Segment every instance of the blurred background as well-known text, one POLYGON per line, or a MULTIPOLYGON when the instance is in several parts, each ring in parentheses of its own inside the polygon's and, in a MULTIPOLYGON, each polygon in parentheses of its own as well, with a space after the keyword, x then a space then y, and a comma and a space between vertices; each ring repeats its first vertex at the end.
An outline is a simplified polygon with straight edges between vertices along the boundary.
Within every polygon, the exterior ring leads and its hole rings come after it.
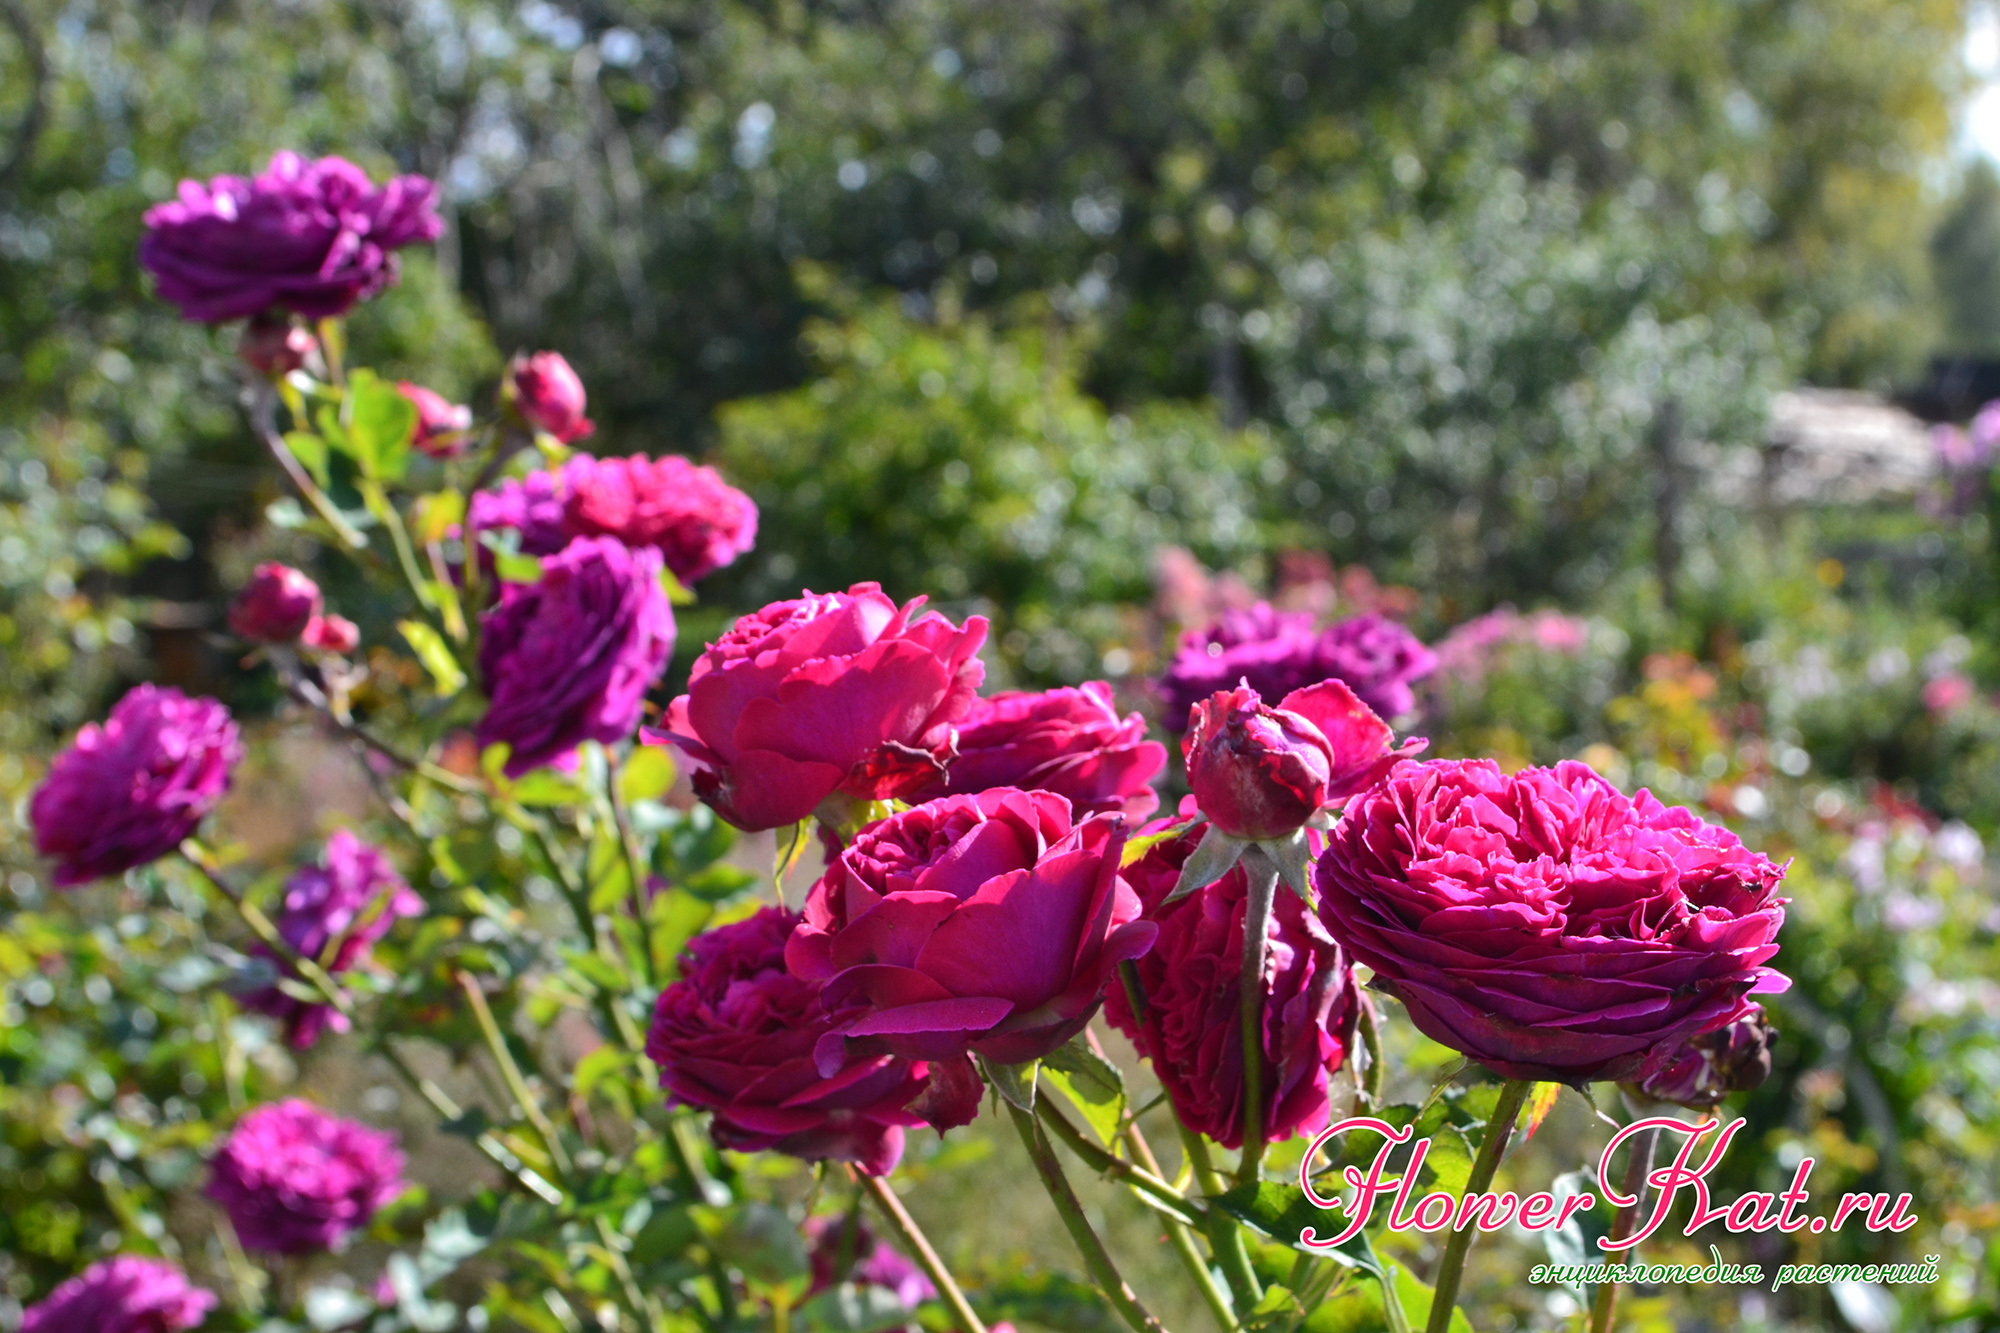
MULTIPOLYGON (((301 555, 262 515, 283 490, 240 418, 230 336, 178 321, 134 263, 142 212, 185 176, 253 172, 284 146, 439 179, 449 230, 353 321, 354 358, 484 404, 512 351, 560 349, 588 384, 600 453, 685 453, 713 463, 763 507, 761 542, 682 615, 679 672, 732 615, 775 597, 867 579, 996 620, 988 680, 1010 686, 1110 678, 1138 708, 1182 630, 1264 595, 1329 617, 1385 611, 1440 650, 1411 726, 1440 752, 1591 761, 1618 782, 1696 805, 1795 865, 1777 1074, 1753 1100, 1730 1188, 1769 1187, 1810 1151, 1828 1189, 1915 1190, 1919 1233, 1805 1240, 1827 1257, 1947 1255, 1937 1287, 1692 1298, 1669 1289, 1634 1306, 1659 1327, 2000 1328, 2000 909, 1986 850, 2000 828, 2000 513, 1991 478, 2000 420, 1961 432, 2000 386, 2000 13, 1956 0, 541 0, 0 0, 0 791, 23 798, 52 748, 138 678, 217 693, 254 719, 277 702, 220 635, 222 602, 256 560, 301 555)), ((127 1214, 101 1176, 125 1103, 165 1074, 146 1041, 96 1049, 75 1034, 196 1000, 94 991, 69 945, 28 943, 0 941, 0 1278, 68 1269, 127 1214)), ((1517 1255, 1492 1251, 1487 1328, 1559 1325, 1569 1294, 1526 1288, 1517 1255)), ((1009 1244, 999 1169, 964 1186, 980 1255, 1009 1244)), ((11 911, 47 900, 17 821, 0 828, 11 911)), ((144 931, 96 940, 88 969, 149 975, 144 931)), ((377 645, 392 639, 330 569, 314 571, 377 645)), ((273 748, 264 763, 310 785, 304 753, 273 748)))

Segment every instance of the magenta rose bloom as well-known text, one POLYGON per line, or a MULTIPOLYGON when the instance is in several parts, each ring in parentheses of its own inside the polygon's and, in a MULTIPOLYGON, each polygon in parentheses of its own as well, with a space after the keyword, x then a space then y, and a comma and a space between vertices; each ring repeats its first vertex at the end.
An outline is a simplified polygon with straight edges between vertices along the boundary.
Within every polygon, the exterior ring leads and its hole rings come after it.
POLYGON ((1118 871, 1127 831, 1122 816, 1096 815, 1074 823, 1068 801, 1051 793, 1002 789, 935 800, 891 816, 859 833, 808 895, 803 922, 786 948, 787 963, 797 976, 826 983, 825 1004, 845 1020, 818 1043, 821 1070, 837 1069, 848 1046, 885 1050, 914 1059, 948 1059, 972 1050, 1002 1065, 1036 1060, 1075 1036, 1094 1013, 1116 964, 1146 952, 1156 931, 1118 871))
POLYGON ((535 584, 505 583, 499 603, 484 616, 478 664, 490 706, 475 730, 480 746, 503 742, 513 746, 506 772, 513 777, 545 764, 567 762, 582 741, 616 742, 632 735, 640 720, 645 692, 663 673, 674 644, 675 626, 671 606, 659 582, 661 563, 657 551, 631 549, 613 539, 578 539, 542 562, 543 578, 535 584))
POLYGON ((511 530, 519 534, 518 550, 530 556, 546 556, 560 552, 577 533, 571 532, 567 521, 567 489, 559 473, 539 469, 520 478, 508 478, 492 489, 475 492, 468 501, 469 524, 479 532, 511 530))
POLYGON ((595 424, 586 418, 586 391, 579 377, 560 352, 544 351, 516 357, 508 368, 503 397, 528 425, 566 444, 591 435, 595 424))
POLYGON ((467 433, 472 425, 473 415, 470 406, 455 405, 436 391, 409 381, 400 381, 397 386, 399 393, 417 408, 417 417, 411 438, 412 446, 434 458, 450 458, 462 453, 468 442, 467 433))
POLYGON ((1198 701, 1243 682, 1268 700, 1329 679, 1344 682, 1375 714, 1393 719, 1414 709, 1415 699, 1410 684, 1435 670, 1435 656, 1402 625, 1375 614, 1360 616, 1319 631, 1310 612, 1282 613, 1263 602, 1253 607, 1228 612, 1202 632, 1189 635, 1159 685, 1169 725, 1178 725, 1198 701))
POLYGON ((58 1286, 46 1299, 24 1310, 18 1333, 177 1333, 197 1327, 219 1303, 212 1292, 192 1286, 181 1270, 167 1262, 135 1256, 121 1255, 98 1262, 58 1286))
POLYGON ((670 742, 690 759, 695 792, 729 822, 749 832, 802 821, 836 793, 859 803, 901 797, 937 782, 953 752, 953 725, 969 711, 985 672, 976 654, 988 627, 984 617, 969 617, 960 629, 935 612, 911 619, 924 600, 920 597, 899 608, 871 582, 835 593, 777 602, 739 620, 694 663, 687 692, 669 705, 666 732, 648 733, 648 740, 670 742))
POLYGON ((306 1101, 293 1099, 254 1108, 239 1121, 214 1159, 207 1195, 225 1210, 245 1248, 291 1255, 335 1248, 351 1234, 366 1227, 376 1212, 406 1190, 401 1174, 406 1161, 394 1135, 326 1114, 306 1101))
POLYGON ((855 1212, 838 1216, 819 1215, 808 1219, 804 1225, 813 1282, 806 1295, 810 1296, 844 1282, 881 1287, 892 1293, 905 1310, 912 1311, 938 1294, 927 1276, 907 1257, 874 1234, 855 1212))
POLYGON ((1777 953, 1783 869, 1684 809, 1665 807, 1645 790, 1629 799, 1582 763, 1506 773, 1490 760, 1400 763, 1388 778, 1349 804, 1316 867, 1320 913, 1351 959, 1375 970, 1374 984, 1403 1001, 1418 1029, 1506 1078, 1582 1083, 1640 1077, 1679 1042, 1730 1023, 1748 1010, 1752 993, 1784 990, 1790 981, 1765 963, 1777 953))
POLYGON ((228 624, 237 635, 256 642, 276 644, 295 642, 322 610, 321 592, 314 581, 302 572, 275 561, 257 565, 252 577, 239 591, 228 609, 228 624))
MULTIPOLYGON (((283 907, 275 923, 281 938, 301 957, 317 961, 327 972, 338 975, 364 963, 373 944, 385 936, 397 919, 422 915, 425 906, 383 853, 343 829, 335 831, 327 840, 323 867, 302 867, 286 883, 283 907)), ((327 1005, 308 1003, 274 985, 240 996, 242 1005, 280 1020, 294 1049, 308 1049, 328 1026, 341 1033, 351 1026, 345 1016, 327 1005)), ((275 957, 269 947, 259 944, 253 952, 265 958, 275 957)))
POLYGON ((220 801, 229 787, 231 768, 244 757, 238 731, 227 709, 214 699, 185 697, 178 690, 143 684, 126 693, 102 725, 85 724, 70 749, 56 756, 30 803, 30 817, 39 853, 55 862, 53 881, 59 888, 71 886, 146 864, 174 850, 220 801))
POLYGON ((1700 1110, 1712 1109, 1730 1092, 1749 1091, 1761 1085, 1770 1074, 1772 1063, 1771 1047, 1776 1036, 1761 1005, 1752 1003, 1745 1013, 1720 1028, 1691 1038, 1655 1056, 1655 1068, 1636 1083, 1636 1090, 1644 1097, 1700 1110))
POLYGON ((1061 688, 1040 692, 1008 692, 976 701, 958 726, 958 754, 950 763, 946 777, 918 794, 918 799, 973 793, 999 787, 1049 791, 1067 797, 1078 814, 1117 812, 1140 820, 1158 807, 1158 796, 1148 784, 1166 765, 1166 747, 1145 738, 1146 724, 1137 712, 1119 719, 1108 683, 1090 682, 1078 688, 1061 688))
POLYGON ((977 1113, 981 1084, 965 1058, 933 1064, 866 1052, 825 1073, 814 1064, 815 1045, 835 1024, 820 1005, 820 986, 789 974, 784 965, 785 944, 801 918, 768 906, 745 920, 704 932, 690 942, 681 958, 681 978, 660 993, 646 1049, 673 1101, 713 1112, 712 1133, 719 1146, 743 1152, 774 1150, 804 1159, 851 1161, 873 1176, 887 1175, 901 1157, 905 1127, 929 1122, 941 1129, 969 1122, 977 1113))
MULTIPOLYGON (((1240 1147, 1243 1137, 1243 1047, 1240 1005, 1247 873, 1240 865, 1194 894, 1164 906, 1201 837, 1196 830, 1154 847, 1123 872, 1159 929, 1153 948, 1135 964, 1146 1006, 1146 1022, 1140 1024, 1120 983, 1107 986, 1105 1016, 1151 1063, 1183 1123, 1227 1147, 1240 1147)), ((1324 1128, 1328 1116, 1330 1079, 1351 1054, 1362 1001, 1342 951, 1297 895, 1281 892, 1274 901, 1265 969, 1263 1073, 1265 1137, 1271 1143, 1324 1128)), ((1176 821, 1158 820, 1141 834, 1160 833, 1176 821)), ((1191 798, 1182 813, 1193 814, 1191 798)))
POLYGON ((255 315, 277 307, 314 319, 338 316, 397 279, 396 248, 435 239, 442 231, 433 183, 417 175, 400 176, 377 188, 360 168, 336 156, 311 161, 291 152, 279 152, 264 173, 252 179, 223 175, 206 184, 183 179, 176 198, 148 210, 138 258, 155 275, 161 297, 179 306, 185 319, 213 324, 255 315))
POLYGON ((758 510, 746 494, 728 485, 714 469, 671 454, 656 459, 636 454, 628 458, 601 459, 579 456, 565 463, 566 525, 573 534, 614 536, 629 545, 658 547, 675 576, 686 585, 732 562, 755 543, 758 510))
POLYGON ((1428 741, 1415 738, 1392 750, 1393 732, 1340 681, 1326 681, 1285 695, 1276 708, 1267 705, 1247 686, 1218 693, 1195 707, 1181 745, 1191 789, 1202 814, 1222 833, 1247 841, 1277 841, 1290 837, 1324 808, 1347 799, 1374 783, 1402 759, 1424 749, 1428 741))

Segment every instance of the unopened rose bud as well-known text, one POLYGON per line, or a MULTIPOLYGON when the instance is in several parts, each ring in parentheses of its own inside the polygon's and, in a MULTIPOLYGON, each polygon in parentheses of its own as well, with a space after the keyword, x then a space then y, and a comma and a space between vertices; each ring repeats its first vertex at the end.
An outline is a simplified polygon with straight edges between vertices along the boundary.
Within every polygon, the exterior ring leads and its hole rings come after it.
POLYGON ((241 637, 263 643, 289 643, 298 639, 318 616, 322 606, 321 593, 314 581, 301 571, 274 561, 260 564, 232 602, 227 615, 230 628, 241 637))
POLYGON ((239 342, 238 355, 245 364, 268 378, 277 379, 303 367, 317 349, 317 340, 308 330, 281 316, 259 315, 247 322, 239 342))
POLYGON ((1673 1048, 1653 1071, 1634 1086, 1645 1097, 1697 1109, 1714 1108, 1728 1093, 1753 1090, 1764 1082, 1772 1068, 1771 1046, 1776 1036, 1761 1005, 1752 1004, 1746 1013, 1719 1029, 1689 1039, 1673 1048))
POLYGON ((301 636, 305 645, 329 653, 350 654, 359 646, 360 638, 358 627, 352 622, 338 615, 328 614, 314 617, 301 636))
POLYGON ((398 383, 398 391, 417 408, 418 416, 411 438, 411 445, 435 459, 453 457, 464 450, 468 442, 466 433, 472 425, 472 411, 469 406, 455 405, 433 390, 407 380, 398 383))
POLYGON ((567 444, 590 435, 595 425, 585 417, 586 393, 580 378, 561 354, 547 351, 516 357, 510 366, 503 396, 519 416, 531 426, 567 444))

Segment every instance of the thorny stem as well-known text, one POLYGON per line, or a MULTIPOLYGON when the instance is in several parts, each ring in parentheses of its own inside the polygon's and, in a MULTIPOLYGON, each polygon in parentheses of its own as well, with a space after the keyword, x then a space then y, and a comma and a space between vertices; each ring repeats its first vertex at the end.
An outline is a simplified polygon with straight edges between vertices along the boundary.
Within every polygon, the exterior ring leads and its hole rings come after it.
POLYGON ((284 664, 274 657, 273 661, 288 697, 317 713, 338 732, 406 771, 415 773, 439 785, 462 794, 480 794, 485 790, 481 785, 432 763, 407 755, 392 744, 372 734, 335 709, 330 699, 298 670, 295 664, 284 664))
POLYGON ((1034 1113, 1007 1102, 1007 1109, 1050 1198, 1075 1243, 1089 1273, 1106 1298, 1134 1333, 1167 1333, 1163 1325, 1148 1312, 1119 1273, 1108 1251, 1091 1225, 1034 1113))
POLYGON ((478 980, 468 973, 461 971, 455 974, 455 980, 466 995, 485 1040, 495 1059, 501 1076, 513 1098, 542 1141, 559 1174, 569 1178, 572 1169, 568 1155, 553 1124, 533 1094, 507 1046, 478 980))
POLYGON ((1362 1090, 1371 1105, 1380 1105, 1383 1070, 1383 1056, 1377 1017, 1373 1006, 1365 995, 1359 996, 1360 1006, 1357 1028, 1369 1062, 1363 1076, 1362 1090))
POLYGON ((862 1187, 875 1202, 898 1237, 910 1250, 965 1333, 987 1333, 987 1329, 926 1236, 906 1209, 886 1179, 857 1172, 856 1176, 862 1187))
POLYGON ((1277 865, 1258 847, 1247 849, 1241 861, 1247 876, 1242 964, 1239 978, 1243 1077, 1243 1144, 1237 1178, 1238 1186, 1256 1184, 1266 1145, 1266 1123, 1263 1093, 1264 970, 1268 954, 1268 933, 1278 875, 1277 865))
MULTIPOLYGON (((1512 1134, 1523 1105, 1533 1085, 1528 1080, 1509 1080, 1503 1085, 1480 1148, 1472 1166, 1462 1197, 1487 1191, 1512 1134)), ((1474 1228, 1468 1227, 1449 1232, 1437 1276, 1425 1333, 1447 1333, 1455 1305, 1474 1228)))
POLYGON ((1115 1178, 1135 1191, 1146 1195, 1187 1223, 1200 1221, 1200 1211, 1168 1183, 1156 1174, 1115 1156, 1091 1141, 1048 1098, 1038 1097, 1034 1112, 1058 1138, 1089 1167, 1101 1174, 1115 1178))
MULTIPOLYGON (((1624 1192, 1633 1202, 1618 1209, 1614 1216, 1609 1238, 1614 1241, 1622 1240, 1631 1234, 1644 1200, 1647 1178, 1651 1171, 1658 1133, 1658 1129, 1645 1129, 1635 1136, 1631 1144, 1623 1184, 1624 1192)), ((1591 1333, 1609 1333, 1613 1325, 1618 1292, 1616 1283, 1607 1281, 1598 1285, 1594 1296, 1591 1319, 1591 1333)))

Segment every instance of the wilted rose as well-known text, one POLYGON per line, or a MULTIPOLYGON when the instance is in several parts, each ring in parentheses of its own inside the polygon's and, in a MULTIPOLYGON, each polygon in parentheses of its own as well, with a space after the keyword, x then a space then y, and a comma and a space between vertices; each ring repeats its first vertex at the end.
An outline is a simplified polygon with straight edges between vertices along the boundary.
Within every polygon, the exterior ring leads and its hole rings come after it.
POLYGON ((1587 767, 1573 762, 1507 774, 1490 760, 1400 763, 1390 776, 1348 806, 1316 867, 1322 919, 1353 960, 1373 968, 1375 985, 1402 1000, 1418 1029, 1505 1077, 1577 1083, 1640 1077, 1672 1046, 1741 1017, 1752 993, 1784 990, 1789 981, 1766 964, 1777 953, 1782 869, 1726 831, 1642 792, 1630 799, 1587 767))
POLYGON ((661 992, 647 1038, 647 1055, 659 1067, 662 1086, 676 1102, 713 1111, 712 1131, 718 1145, 740 1151, 773 1150, 809 1160, 848 1160, 872 1175, 886 1175, 901 1157, 904 1127, 930 1122, 941 1129, 969 1122, 977 1113, 981 1084, 963 1057, 933 1065, 880 1053, 862 1053, 824 1074, 814 1063, 815 1045, 835 1024, 820 1004, 820 986, 786 972, 784 948, 800 917, 768 906, 747 919, 705 932, 691 940, 681 959, 681 978, 661 992))
POLYGON ((560 553, 543 560, 540 582, 504 584, 500 602, 484 617, 478 662, 489 705, 475 732, 482 746, 505 742, 512 747, 506 771, 514 777, 544 764, 566 762, 583 741, 615 742, 631 736, 640 721, 645 693, 664 671, 676 635, 671 606, 659 583, 660 556, 653 550, 633 550, 610 538, 578 538, 560 553))
POLYGON ((919 799, 1005 787, 1049 791, 1068 798, 1077 814, 1119 812, 1131 819, 1143 818, 1158 807, 1158 796, 1149 785, 1166 764, 1166 747, 1147 739, 1144 719, 1135 712, 1120 720, 1107 682, 1090 682, 1080 687, 1034 692, 1008 692, 975 701, 957 728, 957 753, 945 778, 918 794, 919 799))
POLYGON ((265 313, 255 316, 246 323, 238 344, 238 356, 243 363, 266 377, 279 379, 305 366, 318 347, 316 338, 287 315, 265 313))
POLYGON ((146 864, 174 850, 227 793, 232 769, 244 753, 237 728, 225 707, 214 699, 185 697, 178 690, 143 684, 126 693, 103 724, 84 725, 71 748, 56 756, 29 806, 38 851, 55 862, 53 882, 63 888, 146 864))
MULTIPOLYGON (((1193 830, 1153 847, 1123 873, 1160 929, 1152 949, 1135 963, 1145 1008, 1143 1023, 1118 982, 1107 987, 1105 1017, 1149 1059, 1182 1124, 1230 1148, 1242 1144, 1244 1075, 1241 1000, 1247 873, 1240 864, 1219 880, 1170 905, 1166 903, 1201 835, 1193 830)), ((1298 896, 1280 893, 1273 904, 1264 975, 1262 1079, 1265 1138, 1272 1143, 1325 1127, 1332 1075, 1351 1055, 1362 1002, 1343 952, 1298 896)), ((1175 821, 1162 820, 1141 830, 1142 836, 1162 832, 1175 821)), ((1191 797, 1181 813, 1193 814, 1191 797)))
POLYGON ((1749 1091, 1761 1085, 1770 1074, 1772 1061, 1771 1047, 1777 1035, 1761 1005, 1752 1003, 1746 1012, 1720 1028, 1691 1037, 1674 1047, 1655 1053, 1655 1068, 1638 1080, 1635 1087, 1643 1097, 1703 1110, 1713 1108, 1730 1092, 1749 1091))
POLYGON ((918 1059, 947 1059, 972 1051, 1006 1065, 1044 1056, 1080 1031, 1095 1011, 1116 963, 1142 955, 1156 932, 1118 871, 1127 831, 1123 817, 1099 814, 1074 823, 1068 801, 1054 794, 1001 788, 974 795, 942 798, 891 816, 861 832, 828 868, 807 899, 804 922, 787 947, 787 963, 798 976, 825 982, 829 1010, 855 1005, 862 1011, 819 1042, 821 1070, 837 1068, 852 1042, 918 1059))
POLYGON ((161 297, 179 306, 185 319, 217 324, 279 308, 313 319, 337 316, 396 280, 395 248, 435 239, 442 231, 433 183, 419 175, 400 176, 377 188, 359 167, 335 156, 312 161, 292 152, 279 152, 264 173, 252 179, 224 174, 205 184, 183 179, 176 198, 155 206, 144 215, 146 233, 139 250, 140 263, 155 275, 161 297))
POLYGON ((805 818, 837 793, 860 803, 904 796, 937 781, 953 751, 953 724, 969 710, 985 671, 976 654, 987 632, 984 617, 969 617, 961 629, 934 612, 912 619, 923 598, 899 607, 870 582, 836 593, 778 602, 741 618, 703 653, 691 670, 688 692, 671 702, 665 732, 648 732, 648 740, 671 743, 691 760, 695 793, 733 824, 750 832, 790 824, 805 818))

